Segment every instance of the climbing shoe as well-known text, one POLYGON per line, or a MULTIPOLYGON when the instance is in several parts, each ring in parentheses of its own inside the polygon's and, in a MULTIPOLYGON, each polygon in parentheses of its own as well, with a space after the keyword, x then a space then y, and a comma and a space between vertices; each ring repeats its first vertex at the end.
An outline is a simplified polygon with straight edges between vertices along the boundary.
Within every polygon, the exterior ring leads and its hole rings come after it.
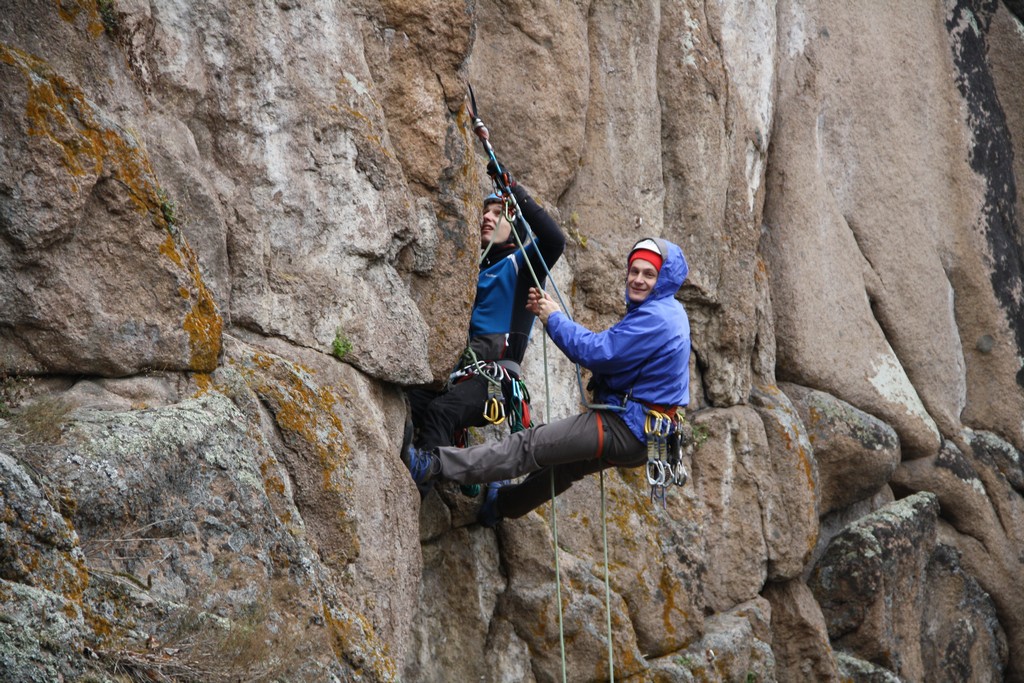
POLYGON ((498 481, 487 484, 484 501, 477 515, 477 521, 484 527, 492 528, 496 526, 501 517, 497 509, 497 498, 498 490, 509 483, 508 481, 498 481))
POLYGON ((434 479, 440 471, 440 462, 436 453, 431 450, 420 449, 411 445, 403 451, 402 458, 420 492, 422 498, 432 489, 434 479))

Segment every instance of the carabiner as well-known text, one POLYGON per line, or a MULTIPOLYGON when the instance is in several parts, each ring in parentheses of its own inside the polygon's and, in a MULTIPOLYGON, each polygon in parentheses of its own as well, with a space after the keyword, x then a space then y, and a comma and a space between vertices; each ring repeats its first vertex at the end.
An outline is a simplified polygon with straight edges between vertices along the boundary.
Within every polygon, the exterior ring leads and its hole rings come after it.
POLYGON ((663 481, 663 476, 662 463, 657 460, 648 460, 646 468, 647 472, 646 472, 649 485, 654 486, 662 485, 663 481))
POLYGON ((509 195, 506 195, 504 199, 504 209, 503 211, 504 217, 514 228, 514 223, 516 215, 512 207, 513 206, 509 195))
POLYGON ((500 399, 493 397, 486 401, 483 415, 486 420, 492 424, 497 425, 501 424, 506 419, 504 404, 500 399))
POLYGON ((645 417, 644 430, 645 435, 649 435, 654 434, 659 427, 659 418, 655 417, 659 414, 653 411, 648 411, 645 417))
POLYGON ((687 483, 688 479, 688 473, 683 463, 679 462, 675 470, 672 475, 672 483, 681 487, 687 483))

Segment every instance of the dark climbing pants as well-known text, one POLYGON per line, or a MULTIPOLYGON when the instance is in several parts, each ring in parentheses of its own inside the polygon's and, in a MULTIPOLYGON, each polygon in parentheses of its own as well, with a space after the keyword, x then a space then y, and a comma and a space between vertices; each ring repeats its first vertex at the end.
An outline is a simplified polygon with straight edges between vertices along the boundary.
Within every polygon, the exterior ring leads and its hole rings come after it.
POLYGON ((497 503, 499 516, 513 518, 522 516, 551 498, 551 478, 553 473, 555 493, 560 494, 586 475, 611 467, 631 467, 646 464, 646 446, 629 429, 625 423, 616 413, 607 411, 588 412, 514 433, 502 440, 465 448, 444 447, 438 450, 442 477, 465 484, 490 482, 530 475, 522 482, 499 489, 497 503))
POLYGON ((487 422, 484 416, 484 408, 488 394, 488 381, 483 376, 472 376, 442 393, 423 389, 412 389, 408 393, 414 426, 418 429, 417 446, 424 449, 433 449, 445 446, 452 446, 454 432, 459 428, 484 426, 487 422))

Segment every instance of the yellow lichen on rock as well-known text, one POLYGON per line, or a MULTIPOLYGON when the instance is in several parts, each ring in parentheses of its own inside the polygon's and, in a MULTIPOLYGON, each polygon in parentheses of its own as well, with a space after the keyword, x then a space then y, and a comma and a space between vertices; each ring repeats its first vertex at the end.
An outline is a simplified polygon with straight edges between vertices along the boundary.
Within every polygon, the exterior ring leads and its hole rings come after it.
POLYGON ((346 661, 369 674, 369 680, 394 681, 398 680, 397 665, 389 653, 387 645, 379 640, 370 621, 363 615, 331 607, 325 603, 323 610, 323 616, 331 634, 331 644, 337 658, 342 661, 346 661))
POLYGON ((183 329, 188 333, 191 351, 190 368, 199 372, 209 372, 217 367, 221 346, 221 337, 223 321, 210 292, 199 274, 198 264, 194 254, 192 252, 189 271, 194 279, 194 290, 195 298, 191 300, 191 306, 183 321, 183 329))
MULTIPOLYGON (((188 336, 190 348, 189 368, 198 372, 210 372, 216 368, 220 352, 223 321, 212 295, 203 279, 196 254, 168 216, 168 201, 160 188, 146 152, 128 133, 102 116, 90 103, 81 90, 56 73, 43 60, 0 42, 0 63, 16 67, 24 76, 26 87, 26 133, 49 141, 59 149, 63 165, 71 177, 94 182, 100 177, 110 177, 123 187, 138 212, 149 215, 155 227, 167 233, 158 250, 181 270, 179 291, 189 304, 181 325, 188 336)), ((70 187, 75 193, 85 189, 77 180, 70 187)))
POLYGON ((101 36, 104 32, 104 25, 101 18, 97 2, 90 0, 75 0, 75 2, 63 2, 59 0, 54 1, 61 19, 70 23, 75 23, 80 13, 84 11, 86 15, 86 31, 94 38, 101 36))
POLYGON ((294 458, 288 466, 299 487, 305 491, 307 527, 315 538, 322 556, 343 566, 359 556, 361 546, 355 518, 349 512, 354 489, 349 469, 352 452, 346 436, 346 429, 340 417, 341 398, 334 388, 316 385, 310 373, 296 365, 272 354, 253 350, 240 357, 232 355, 230 363, 270 411, 283 439, 294 458))
MULTIPOLYGON (((154 172, 145 153, 134 139, 96 111, 82 91, 57 73, 45 62, 19 49, 0 43, 0 62, 16 67, 23 75, 26 85, 26 118, 28 135, 46 138, 60 149, 67 172, 74 177, 97 177, 107 174, 122 184, 140 212, 161 213, 154 172)), ((81 191, 81 187, 73 185, 74 191, 81 191)))

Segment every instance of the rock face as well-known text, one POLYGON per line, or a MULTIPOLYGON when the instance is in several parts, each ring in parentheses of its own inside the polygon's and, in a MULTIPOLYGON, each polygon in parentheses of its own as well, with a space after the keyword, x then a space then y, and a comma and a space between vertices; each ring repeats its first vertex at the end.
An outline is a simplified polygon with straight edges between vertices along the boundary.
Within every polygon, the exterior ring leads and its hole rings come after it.
POLYGON ((798 579, 766 586, 764 593, 772 607, 772 640, 778 663, 777 670, 780 680, 841 681, 840 665, 836 660, 836 653, 832 652, 826 623, 820 607, 808 586, 798 579))
MULTIPOLYGON (((388 648, 403 647, 404 626, 412 618, 419 567, 414 521, 399 522, 396 543, 382 546, 373 539, 372 521, 381 511, 352 502, 360 486, 352 478, 364 466, 352 446, 366 439, 386 441, 388 436, 347 424, 339 407, 353 398, 348 391, 313 382, 314 372, 232 339, 225 363, 210 379, 169 406, 118 411, 101 404, 71 410, 56 399, 42 399, 24 408, 4 434, 17 461, 4 461, 26 485, 4 493, 6 552, 16 549, 3 576, 5 584, 41 587, 74 601, 65 612, 81 611, 78 637, 109 666, 127 657, 126 667, 193 674, 264 676, 290 671, 305 681, 367 669, 374 678, 389 679, 397 668, 388 648), (32 509, 58 497, 67 521, 49 511, 54 523, 32 509), (145 651, 149 640, 173 649, 175 657, 150 659, 145 651), (43 480, 48 496, 28 488, 27 470, 43 480), (384 601, 384 589, 368 587, 382 580, 397 591, 384 601), (367 585, 367 590, 341 591, 343 585, 367 585), (30 533, 35 542, 21 541, 14 533, 30 533), (44 541, 45 554, 33 548, 44 541), (413 544, 403 550, 402 538, 413 544)), ((412 491, 394 462, 372 484, 382 496, 411 497, 412 491)), ((365 425, 381 424, 372 414, 357 409, 365 425)), ((333 364, 337 385, 344 381, 333 364)))
POLYGON ((824 516, 871 497, 889 482, 900 460, 899 440, 893 429, 885 423, 828 394, 786 383, 779 386, 791 401, 799 416, 799 422, 808 432, 806 438, 812 448, 819 475, 819 515, 824 516))
MULTIPOLYGON (((538 681, 627 679, 653 681, 1024 680, 1024 299, 1024 150, 1024 12, 1019 1, 971 0, 871 5, 803 0, 620 3, 282 0, 252 4, 70 0, 48 3, 12 0, 0 15, 0 680, 538 681), (654 234, 680 243, 691 265, 681 296, 692 321, 690 483, 655 503, 642 469, 588 478, 539 511, 489 530, 474 523, 479 501, 443 484, 421 501, 397 455, 407 414, 402 388, 442 381, 462 349, 474 292, 480 199, 489 186, 465 105, 469 81, 501 160, 563 226, 570 243, 551 277, 577 320, 599 330, 623 314, 622 255, 637 238, 654 234)), ((579 410, 576 370, 536 330, 525 368, 536 418, 549 421, 579 410)))
POLYGON ((5 161, 0 179, 1 231, 6 247, 0 254, 4 274, 0 292, 6 303, 0 321, 3 337, 2 363, 9 372, 130 375, 155 367, 210 372, 218 365, 222 316, 203 278, 197 256, 177 228, 177 210, 160 185, 141 143, 114 121, 77 86, 41 58, 6 44, 0 44, 0 85, 6 94, 0 125, 5 133, 5 161))
POLYGON ((958 555, 952 548, 938 544, 937 523, 938 504, 935 495, 920 493, 890 505, 854 523, 832 540, 813 573, 811 587, 822 606, 832 643, 896 673, 903 680, 934 680, 951 676, 957 680, 996 680, 1000 677, 992 667, 1005 661, 1006 641, 991 598, 961 569, 958 555), (936 621, 937 613, 947 615, 936 621))
POLYGON ((769 174, 765 210, 765 243, 776 322, 780 378, 833 394, 895 426, 906 457, 935 452, 942 430, 956 429, 966 397, 965 365, 954 303, 961 300, 946 271, 955 269, 948 254, 959 241, 958 232, 972 233, 978 204, 978 184, 969 171, 953 67, 942 8, 937 5, 874 13, 847 6, 780 2, 780 14, 789 20, 780 62, 778 111, 770 165, 781 171, 769 174), (904 53, 900 33, 912 26, 927 28, 915 41, 929 47, 904 53), (872 68, 851 68, 851 56, 860 52, 871 55, 872 68), (913 111, 930 112, 923 127, 913 111), (916 178, 912 185, 901 180, 909 173, 916 178), (963 179, 952 186, 946 180, 951 176, 963 179))
MULTIPOLYGON (((1020 452, 991 434, 967 433, 961 449, 949 442, 935 457, 902 464, 894 476, 894 484, 913 490, 933 491, 946 514, 940 534, 960 553, 960 560, 985 591, 991 595, 1012 650, 1016 652, 1024 633, 1021 616, 1024 603, 1019 591, 1009 589, 1009 585, 1017 585, 1020 574, 1021 555, 1019 551, 1024 535, 1020 518, 1022 459, 1020 452), (981 547, 992 549, 980 552, 981 547)), ((1017 662, 1011 658, 1011 672, 1017 662)))

